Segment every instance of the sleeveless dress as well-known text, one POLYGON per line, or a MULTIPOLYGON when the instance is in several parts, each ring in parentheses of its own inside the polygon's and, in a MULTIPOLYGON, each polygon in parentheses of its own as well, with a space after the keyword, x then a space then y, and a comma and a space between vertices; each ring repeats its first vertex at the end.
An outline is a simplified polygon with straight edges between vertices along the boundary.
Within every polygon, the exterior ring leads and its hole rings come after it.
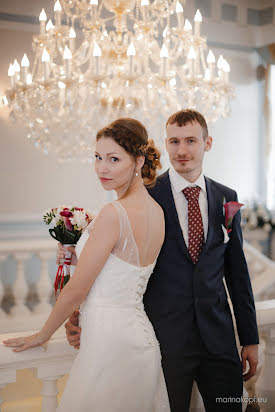
MULTIPOLYGON (((80 309, 81 316, 80 323, 82 328, 80 348, 72 367, 65 389, 57 410, 61 412, 170 412, 168 397, 161 364, 161 356, 158 342, 151 324, 145 312, 142 300, 150 276, 154 268, 156 260, 150 265, 145 267, 140 267, 138 250, 126 211, 118 200, 112 203, 118 213, 120 224, 120 238, 94 283, 80 309)), ((89 235, 92 231, 93 221, 82 235, 76 247, 76 255, 79 256, 89 235)))

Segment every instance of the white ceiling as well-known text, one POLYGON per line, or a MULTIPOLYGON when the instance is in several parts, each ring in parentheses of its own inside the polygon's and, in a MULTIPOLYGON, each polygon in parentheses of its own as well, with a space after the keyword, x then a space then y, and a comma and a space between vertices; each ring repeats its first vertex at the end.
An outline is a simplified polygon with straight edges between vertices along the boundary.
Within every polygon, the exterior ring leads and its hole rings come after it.
MULTIPOLYGON (((53 9, 54 4, 56 0, 0 0, 0 13, 6 13, 19 15, 34 16, 39 16, 41 10, 43 7, 48 15, 53 9)), ((230 3, 235 4, 245 3, 247 7, 251 7, 260 8, 266 7, 273 4, 273 0, 218 0, 221 4, 226 3, 230 3)), ((195 2, 193 0, 186 0, 186 4, 195 2)))

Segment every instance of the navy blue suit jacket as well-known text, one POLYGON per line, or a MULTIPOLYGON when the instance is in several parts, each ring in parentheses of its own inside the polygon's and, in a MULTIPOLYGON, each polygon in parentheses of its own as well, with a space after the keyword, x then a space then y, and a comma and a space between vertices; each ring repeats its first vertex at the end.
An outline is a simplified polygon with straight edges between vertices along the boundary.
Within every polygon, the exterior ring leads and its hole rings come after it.
POLYGON ((242 246, 242 236, 240 224, 240 211, 236 214, 233 220, 231 236, 228 243, 224 243, 224 235, 221 225, 226 223, 223 212, 223 203, 224 197, 228 201, 237 200, 236 192, 206 177, 206 185, 208 204, 208 232, 206 242, 197 264, 193 264, 184 240, 177 213, 172 192, 168 171, 158 177, 155 187, 149 189, 150 195, 157 201, 164 211, 165 217, 165 239, 154 270, 149 282, 144 298, 145 309, 153 325, 160 344, 163 356, 177 357, 185 355, 184 350, 186 340, 195 318, 199 329, 201 337, 209 352, 220 357, 234 360, 239 359, 236 347, 232 318, 223 281, 224 276, 232 300, 239 338, 241 345, 258 344, 258 336, 254 300, 247 266, 242 246))

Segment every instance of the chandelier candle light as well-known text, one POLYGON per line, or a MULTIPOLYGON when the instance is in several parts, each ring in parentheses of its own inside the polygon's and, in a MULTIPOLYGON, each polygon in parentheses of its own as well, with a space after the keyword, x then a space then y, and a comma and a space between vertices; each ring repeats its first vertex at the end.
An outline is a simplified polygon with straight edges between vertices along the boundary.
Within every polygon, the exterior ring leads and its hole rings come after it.
POLYGON ((163 146, 163 131, 165 122, 169 114, 186 107, 201 111, 210 123, 230 114, 230 102, 235 93, 229 82, 230 66, 222 55, 217 61, 212 51, 207 48, 206 38, 201 35, 202 16, 198 9, 194 17, 194 28, 185 15, 185 1, 165 0, 57 0, 54 4, 54 25, 43 8, 39 17, 40 30, 38 35, 33 36, 34 58, 31 69, 28 57, 24 54, 20 66, 17 60, 10 64, 8 71, 10 86, 5 95, 5 103, 11 108, 11 117, 25 126, 27 137, 46 154, 50 151, 55 151, 60 162, 74 159, 91 160, 96 131, 109 122, 121 116, 135 117, 145 124, 158 145, 163 146))

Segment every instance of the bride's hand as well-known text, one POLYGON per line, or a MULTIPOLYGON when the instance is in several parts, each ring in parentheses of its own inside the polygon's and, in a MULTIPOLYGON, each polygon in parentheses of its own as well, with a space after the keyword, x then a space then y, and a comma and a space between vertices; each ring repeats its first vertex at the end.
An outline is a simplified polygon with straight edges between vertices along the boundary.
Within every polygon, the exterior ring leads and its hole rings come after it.
POLYGON ((47 342, 49 338, 44 338, 42 337, 40 332, 37 333, 29 336, 23 337, 13 338, 2 341, 4 345, 13 348, 13 352, 19 352, 24 351, 28 349, 36 347, 41 346, 47 342))
POLYGON ((60 265, 61 264, 64 262, 65 256, 65 249, 66 249, 72 253, 71 261, 71 265, 72 265, 76 266, 78 261, 77 258, 74 246, 68 247, 65 248, 60 242, 59 242, 57 246, 56 253, 56 264, 60 265))

